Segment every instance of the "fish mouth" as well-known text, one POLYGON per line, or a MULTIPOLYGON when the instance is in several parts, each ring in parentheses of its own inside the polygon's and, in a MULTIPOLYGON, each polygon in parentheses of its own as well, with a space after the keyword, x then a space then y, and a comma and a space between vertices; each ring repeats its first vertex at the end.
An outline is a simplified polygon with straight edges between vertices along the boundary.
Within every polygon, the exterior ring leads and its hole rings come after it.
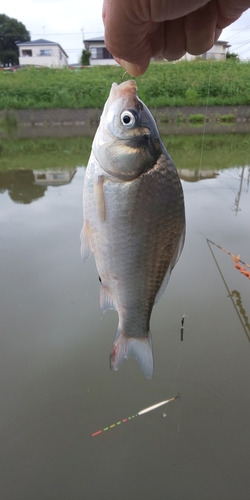
POLYGON ((143 110, 143 104, 138 97, 137 90, 137 86, 135 80, 129 80, 118 85, 117 83, 113 83, 111 87, 109 99, 110 100, 110 104, 115 101, 119 99, 124 102, 124 107, 126 108, 130 107, 136 109, 138 112, 143 110))
POLYGON ((112 84, 110 93, 110 97, 116 99, 120 97, 126 98, 124 97, 129 96, 136 96, 137 98, 137 86, 135 80, 129 80, 125 82, 123 82, 120 84, 114 83, 112 84))

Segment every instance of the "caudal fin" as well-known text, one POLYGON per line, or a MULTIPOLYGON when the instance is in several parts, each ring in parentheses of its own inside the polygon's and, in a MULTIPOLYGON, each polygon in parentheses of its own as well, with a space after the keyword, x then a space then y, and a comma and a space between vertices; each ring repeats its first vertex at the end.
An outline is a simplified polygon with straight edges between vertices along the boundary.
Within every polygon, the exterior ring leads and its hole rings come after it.
POLYGON ((125 335, 118 329, 114 342, 110 355, 110 368, 116 371, 120 366, 124 360, 124 359, 128 359, 131 354, 134 356, 144 374, 148 379, 152 378, 154 366, 153 358, 152 345, 151 334, 149 331, 147 337, 141 338, 129 337, 125 335))

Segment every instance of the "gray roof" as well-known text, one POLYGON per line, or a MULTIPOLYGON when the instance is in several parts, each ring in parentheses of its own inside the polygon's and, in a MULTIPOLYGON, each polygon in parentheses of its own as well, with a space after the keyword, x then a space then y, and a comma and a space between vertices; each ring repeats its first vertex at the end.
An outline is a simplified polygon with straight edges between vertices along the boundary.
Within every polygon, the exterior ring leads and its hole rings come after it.
POLYGON ((42 45, 46 44, 59 45, 55 42, 49 41, 45 39, 36 39, 38 40, 23 42, 18 42, 17 45, 29 45, 40 44, 38 45, 44 44, 42 45))
POLYGON ((55 45, 60 47, 60 48, 64 53, 67 57, 68 57, 67 53, 65 51, 58 42, 49 41, 45 39, 36 39, 38 40, 23 42, 19 42, 15 44, 18 46, 26 46, 43 45, 55 45))
POLYGON ((101 37, 97 37, 89 39, 84 39, 83 42, 88 42, 86 43, 93 42, 104 42, 104 36, 99 36, 101 37))
POLYGON ((213 44, 220 44, 230 46, 228 42, 226 41, 218 40, 213 44))

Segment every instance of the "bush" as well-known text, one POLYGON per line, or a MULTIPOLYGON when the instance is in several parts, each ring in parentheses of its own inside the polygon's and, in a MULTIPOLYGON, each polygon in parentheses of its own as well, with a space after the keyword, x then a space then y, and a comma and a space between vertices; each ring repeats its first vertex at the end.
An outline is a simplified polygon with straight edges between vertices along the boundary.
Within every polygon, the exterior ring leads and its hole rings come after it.
POLYGON ((189 122, 191 123, 198 124, 202 124, 206 121, 209 120, 204 116, 206 115, 200 114, 193 114, 189 116, 189 122))
MULTIPOLYGON (((146 73, 136 79, 139 96, 149 107, 209 105, 250 105, 250 62, 240 62, 236 64, 234 60, 229 59, 225 61, 182 61, 175 63, 151 63, 146 73)), ((55 108, 72 108, 103 107, 109 93, 112 82, 121 83, 124 70, 117 66, 100 66, 86 68, 78 72, 69 69, 27 68, 14 72, 0 71, 0 109, 55 108)))

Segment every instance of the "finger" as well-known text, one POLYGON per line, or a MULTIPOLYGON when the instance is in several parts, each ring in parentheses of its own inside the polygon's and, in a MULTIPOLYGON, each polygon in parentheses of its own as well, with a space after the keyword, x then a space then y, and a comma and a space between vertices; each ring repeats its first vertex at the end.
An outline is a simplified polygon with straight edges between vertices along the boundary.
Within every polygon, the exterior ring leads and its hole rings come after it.
POLYGON ((190 14, 185 17, 185 23, 184 27, 186 35, 186 48, 187 52, 193 55, 198 55, 202 54, 208 50, 212 47, 214 43, 216 26, 218 15, 217 0, 212 0, 205 5, 205 6, 190 14))
POLYGON ((143 74, 147 70, 150 60, 145 64, 143 65, 138 64, 134 64, 122 59, 114 57, 114 58, 118 64, 120 64, 128 73, 131 77, 135 77, 143 74))
POLYGON ((217 27, 216 26, 215 32, 214 43, 217 42, 217 41, 219 38, 223 30, 217 27))
POLYGON ((131 74, 133 70, 134 76, 141 74, 147 69, 151 56, 151 46, 147 36, 148 29, 151 21, 138 23, 135 19, 131 20, 125 8, 127 5, 122 2, 111 2, 110 0, 106 0, 103 7, 103 15, 105 27, 105 44, 110 53, 115 57, 116 61, 120 64, 131 74), (129 62, 133 66, 127 66, 129 62))
POLYGON ((222 29, 229 25, 238 19, 242 14, 245 11, 250 7, 250 0, 238 0, 237 2, 234 0, 218 0, 218 17, 217 26, 222 29))
MULTIPOLYGON (((171 1, 167 0, 149 0, 150 8, 150 14, 153 21, 159 22, 163 22, 167 20, 172 20, 183 17, 205 5, 210 0, 194 0, 190 1, 184 0, 177 0, 171 1)), ((144 2, 145 4, 145 0, 141 0, 144 2)))
POLYGON ((161 39, 162 46, 159 53, 156 53, 154 43, 152 47, 153 55, 162 55, 166 59, 170 61, 180 59, 186 52, 186 42, 184 28, 184 22, 183 18, 165 22, 163 25, 163 31, 161 39))

